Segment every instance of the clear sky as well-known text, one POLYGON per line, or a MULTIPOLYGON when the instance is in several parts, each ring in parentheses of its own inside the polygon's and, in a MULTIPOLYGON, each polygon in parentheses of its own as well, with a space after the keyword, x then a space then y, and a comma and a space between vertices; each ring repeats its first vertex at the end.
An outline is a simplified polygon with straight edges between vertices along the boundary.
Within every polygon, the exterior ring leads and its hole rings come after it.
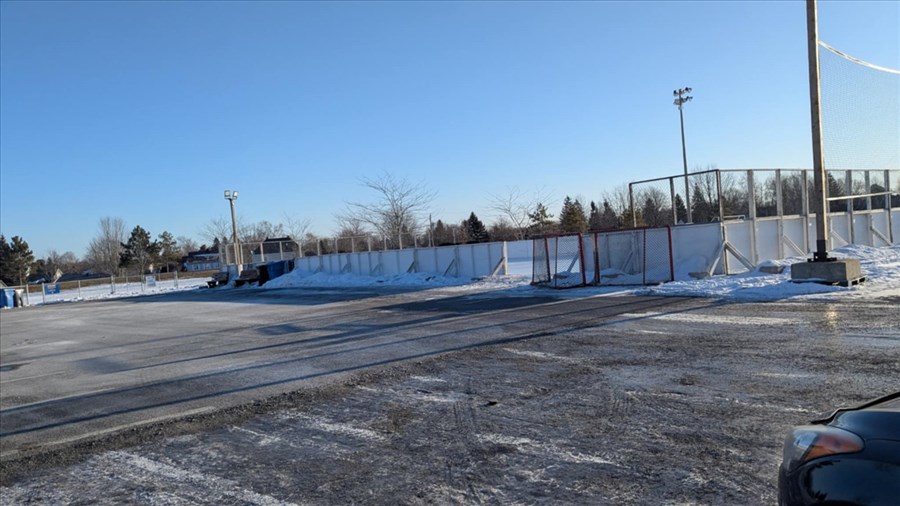
MULTIPOLYGON (((695 99, 684 107, 689 167, 716 165, 721 168, 790 168, 811 166, 805 2, 338 2, 5 2, 0 3, 0 233, 25 237, 38 257, 53 249, 83 255, 101 217, 114 216, 158 234, 164 230, 201 240, 200 229, 212 218, 229 216, 224 189, 239 189, 238 210, 243 220, 280 222, 283 212, 313 221, 312 232, 327 236, 337 231, 334 216, 350 201, 370 201, 358 178, 387 171, 436 190, 433 217, 456 223, 473 211, 490 223, 489 196, 515 184, 526 191, 543 187, 559 199, 568 194, 596 201, 604 190, 632 181, 682 172, 678 117, 671 90, 690 85, 695 99)), ((844 52, 882 66, 900 68, 900 10, 898 2, 821 2, 819 6, 820 38, 844 52)))

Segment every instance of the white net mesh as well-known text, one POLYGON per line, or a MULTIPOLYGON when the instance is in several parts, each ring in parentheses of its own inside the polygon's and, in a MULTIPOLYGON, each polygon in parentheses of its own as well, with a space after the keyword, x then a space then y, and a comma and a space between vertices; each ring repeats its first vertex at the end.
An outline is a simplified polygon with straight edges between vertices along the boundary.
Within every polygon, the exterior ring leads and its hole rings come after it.
POLYGON ((873 65, 844 54, 820 41, 819 55, 823 148, 826 168, 830 170, 851 170, 868 169, 891 170, 900 168, 900 71, 873 65))

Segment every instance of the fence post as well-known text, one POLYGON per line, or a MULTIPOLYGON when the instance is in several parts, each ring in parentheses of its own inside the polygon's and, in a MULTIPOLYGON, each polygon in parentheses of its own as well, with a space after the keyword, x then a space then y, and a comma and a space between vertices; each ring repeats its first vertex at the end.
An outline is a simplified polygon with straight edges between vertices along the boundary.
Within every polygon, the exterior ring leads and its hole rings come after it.
POLYGON ((672 228, 667 226, 668 238, 669 257, 670 271, 670 281, 675 281, 674 264, 674 255, 672 237, 672 228))
POLYGON ((778 241, 777 249, 779 258, 785 258, 784 242, 784 222, 783 193, 781 171, 780 169, 775 169, 775 191, 777 223, 778 241))
POLYGON ((81 298, 82 298, 81 287, 81 280, 79 280, 77 281, 78 297, 81 298))
POLYGON ((747 174, 748 196, 747 194, 748 202, 748 216, 750 220, 756 220, 756 210, 755 189, 755 185, 752 170, 748 170, 747 174))
MULTIPOLYGON (((894 244, 894 240, 892 219, 893 197, 892 193, 885 195, 885 208, 887 212, 887 219, 888 237, 892 245, 894 244)), ((884 170, 884 186, 886 191, 891 192, 890 170, 884 170)))
POLYGON ((718 209, 719 219, 720 223, 724 223, 724 197, 722 191, 721 171, 716 170, 716 179, 718 202, 718 209))
POLYGON ((647 253, 646 248, 646 242, 647 230, 646 227, 643 231, 643 235, 642 256, 641 254, 642 260, 642 284, 646 286, 646 257, 647 253))
POLYGON ((30 300, 30 295, 28 286, 26 283, 25 287, 26 303, 26 305, 30 306, 31 305, 30 300))
MULTIPOLYGON (((846 199, 847 204, 846 208, 848 215, 849 242, 852 244, 856 244, 855 236, 854 217, 853 211, 855 206, 855 202, 853 198, 846 199)), ((845 174, 845 192, 847 196, 853 196, 852 179, 852 170, 847 170, 845 174)))
POLYGON ((42 303, 45 304, 46 304, 46 286, 44 282, 42 282, 41 285, 42 303))
MULTIPOLYGON (((629 205, 632 217, 632 227, 635 228, 637 227, 636 212, 634 206, 633 189, 632 187, 633 183, 629 183, 628 188, 628 193, 629 205)), ((688 209, 689 209, 690 203, 687 203, 688 209)))
POLYGON ((174 273, 174 286, 176 289, 179 288, 178 277, 178 272, 177 269, 174 273))
POLYGON ((675 198, 676 198, 674 183, 674 178, 669 177, 670 195, 670 201, 672 204, 673 224, 678 224, 678 218, 676 202, 675 198))
POLYGON ((583 234, 579 233, 577 236, 578 238, 579 256, 580 258, 581 268, 582 286, 587 284, 585 268, 583 234))

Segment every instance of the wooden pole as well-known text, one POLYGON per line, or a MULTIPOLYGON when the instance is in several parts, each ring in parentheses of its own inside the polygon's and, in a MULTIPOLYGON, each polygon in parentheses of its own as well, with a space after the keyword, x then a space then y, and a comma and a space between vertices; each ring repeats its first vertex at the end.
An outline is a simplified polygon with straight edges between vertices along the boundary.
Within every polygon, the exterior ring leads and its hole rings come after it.
POLYGON ((820 90, 818 48, 817 21, 817 0, 806 0, 807 12, 809 79, 811 119, 815 197, 813 204, 816 217, 816 250, 813 256, 813 261, 820 262, 828 261, 827 242, 828 229, 827 224, 826 176, 822 144, 820 90))

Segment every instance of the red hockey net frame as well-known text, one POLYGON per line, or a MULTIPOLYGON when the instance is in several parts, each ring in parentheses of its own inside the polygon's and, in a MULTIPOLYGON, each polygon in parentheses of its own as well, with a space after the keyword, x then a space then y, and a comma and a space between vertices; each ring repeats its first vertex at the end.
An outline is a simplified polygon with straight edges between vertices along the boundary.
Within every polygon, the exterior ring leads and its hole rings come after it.
POLYGON ((627 230, 541 237, 533 240, 533 275, 532 284, 554 288, 570 288, 592 285, 608 285, 639 286, 653 285, 675 280, 671 227, 631 229, 627 230))

